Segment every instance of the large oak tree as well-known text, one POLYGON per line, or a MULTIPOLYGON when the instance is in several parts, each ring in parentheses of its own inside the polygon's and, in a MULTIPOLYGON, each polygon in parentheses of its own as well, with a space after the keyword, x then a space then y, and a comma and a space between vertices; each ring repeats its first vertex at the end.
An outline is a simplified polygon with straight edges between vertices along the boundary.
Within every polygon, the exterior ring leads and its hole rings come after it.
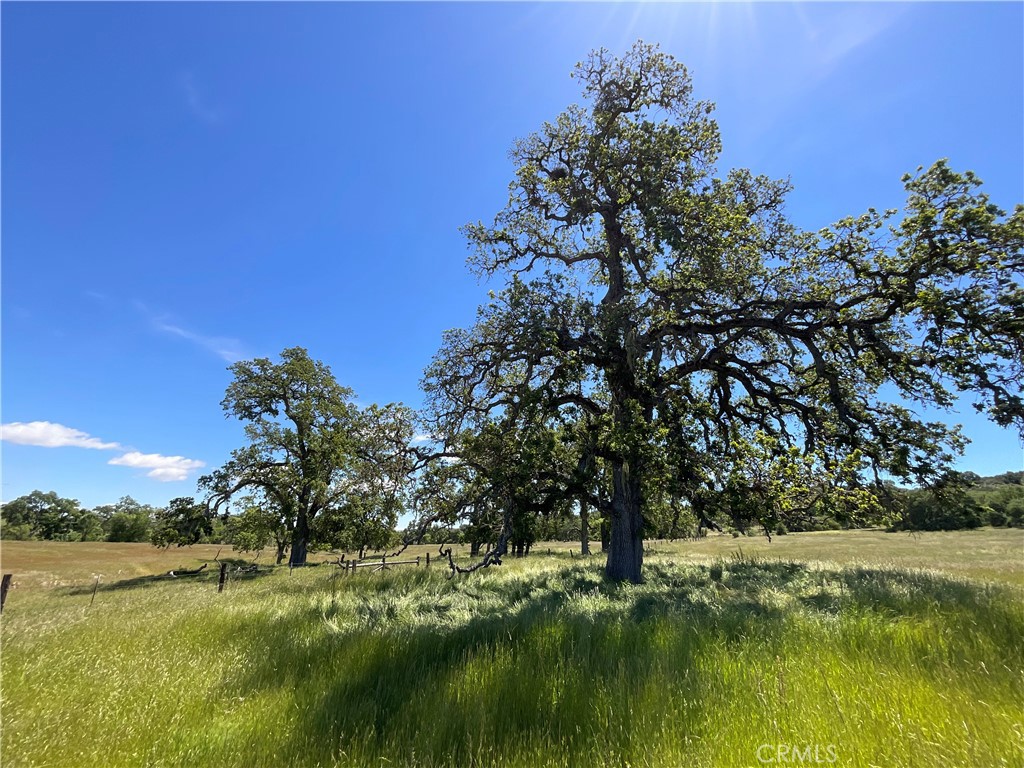
POLYGON ((904 179, 908 198, 903 212, 870 210, 815 233, 802 231, 783 215, 787 184, 742 170, 717 173, 720 139, 710 103, 694 100, 686 68, 654 47, 639 42, 620 59, 598 50, 574 69, 585 99, 512 147, 515 170, 508 203, 490 224, 470 224, 471 265, 484 276, 507 275, 510 282, 482 308, 475 327, 449 332, 424 381, 434 430, 441 440, 542 407, 553 421, 587 422, 592 453, 612 481, 607 497, 579 483, 571 492, 600 509, 612 526, 606 573, 611 580, 641 579, 643 515, 657 495, 670 492, 698 499, 710 489, 721 489, 758 446, 786 458, 794 450, 827 473, 840 468, 848 484, 890 476, 928 482, 940 479, 961 442, 956 430, 918 418, 914 404, 949 407, 959 391, 973 392, 977 406, 1003 426, 1024 424, 1021 386, 1024 363, 1024 208, 1007 215, 988 200, 972 173, 956 173, 943 161, 904 179))

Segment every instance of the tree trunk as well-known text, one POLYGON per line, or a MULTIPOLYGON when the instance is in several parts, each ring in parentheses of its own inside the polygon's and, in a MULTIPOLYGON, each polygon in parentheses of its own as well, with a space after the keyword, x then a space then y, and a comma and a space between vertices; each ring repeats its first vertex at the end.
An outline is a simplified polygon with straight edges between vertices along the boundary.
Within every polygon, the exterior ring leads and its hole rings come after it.
POLYGON ((305 564, 307 556, 307 552, 309 540, 309 529, 307 517, 304 513, 300 513, 297 517, 295 527, 292 533, 292 543, 289 564, 292 566, 300 566, 305 564))
POLYGON ((607 518, 602 518, 600 525, 601 545, 601 550, 603 553, 608 551, 610 542, 610 526, 607 518))
POLYGON ((581 534, 581 554, 585 556, 590 554, 589 541, 589 513, 588 506, 586 501, 580 501, 580 508, 581 534))
POLYGON ((283 539, 276 542, 276 564, 280 565, 284 559, 287 546, 287 542, 283 539))
POLYGON ((628 581, 640 584, 643 555, 643 541, 640 485, 638 479, 631 476, 628 466, 620 462, 613 464, 613 491, 610 542, 606 567, 606 578, 611 581, 628 581))
POLYGON ((475 539, 471 541, 470 548, 470 553, 471 557, 475 557, 479 556, 481 547, 481 542, 475 539))

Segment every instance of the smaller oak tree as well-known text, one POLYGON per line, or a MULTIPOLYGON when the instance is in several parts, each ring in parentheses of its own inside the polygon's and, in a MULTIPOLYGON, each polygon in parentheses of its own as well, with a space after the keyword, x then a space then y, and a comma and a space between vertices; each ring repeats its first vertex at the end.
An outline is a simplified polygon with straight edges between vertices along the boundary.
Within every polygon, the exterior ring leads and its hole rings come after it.
POLYGON ((213 531, 213 523, 207 512, 205 505, 197 503, 192 497, 178 497, 170 501, 167 508, 159 510, 155 513, 150 536, 151 541, 155 546, 166 548, 173 546, 190 546, 197 543, 205 536, 211 535, 213 531))
POLYGON ((290 534, 290 565, 303 565, 314 538, 330 545, 341 527, 355 525, 366 516, 386 509, 385 515, 396 520, 400 496, 407 470, 402 456, 412 437, 411 412, 399 403, 361 410, 352 402, 353 392, 337 382, 327 365, 312 359, 304 348, 296 347, 283 350, 279 364, 265 358, 235 363, 230 369, 235 376, 221 404, 227 415, 243 420, 249 444, 232 452, 231 458, 223 467, 200 479, 200 487, 208 492, 208 506, 215 512, 239 492, 254 494, 279 515, 290 534), (332 526, 316 526, 318 518, 331 518, 332 526))

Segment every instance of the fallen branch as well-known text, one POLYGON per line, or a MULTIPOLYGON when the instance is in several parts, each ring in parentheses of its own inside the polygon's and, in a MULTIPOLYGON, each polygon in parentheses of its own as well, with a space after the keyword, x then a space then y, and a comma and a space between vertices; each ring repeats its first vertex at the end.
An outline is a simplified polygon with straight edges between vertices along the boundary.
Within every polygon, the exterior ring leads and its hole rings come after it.
POLYGON ((191 570, 186 570, 182 569, 169 571, 167 575, 174 578, 181 576, 189 576, 196 575, 208 567, 208 563, 205 563, 197 569, 191 570))
POLYGON ((388 557, 393 558, 398 556, 406 550, 413 542, 411 541, 405 541, 400 548, 391 553, 385 556, 388 557))
POLYGON ((496 545, 487 551, 481 560, 470 566, 466 567, 458 566, 454 560, 451 547, 444 548, 440 544, 439 549, 440 554, 447 557, 450 570, 449 579, 457 573, 471 573, 481 568, 502 564, 502 558, 507 554, 508 530, 504 525, 496 545))

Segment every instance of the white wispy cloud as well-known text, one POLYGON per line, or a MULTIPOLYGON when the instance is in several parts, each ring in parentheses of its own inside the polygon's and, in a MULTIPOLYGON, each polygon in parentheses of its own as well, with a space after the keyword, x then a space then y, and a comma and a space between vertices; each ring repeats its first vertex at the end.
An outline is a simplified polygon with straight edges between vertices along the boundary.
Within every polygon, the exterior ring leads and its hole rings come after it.
POLYGON ((858 50, 873 42, 894 26, 907 11, 904 7, 894 5, 887 7, 869 6, 861 7, 855 6, 843 7, 842 12, 829 17, 827 22, 817 27, 805 22, 804 27, 805 37, 808 41, 810 50, 817 60, 818 65, 810 79, 815 82, 827 79, 842 61, 858 50))
POLYGON ((163 482, 168 482, 186 480, 190 471, 204 467, 204 462, 179 456, 164 456, 160 454, 145 454, 136 451, 132 451, 110 460, 108 464, 135 468, 148 469, 147 476, 153 479, 163 482))
POLYGON ((0 439, 11 443, 44 447, 74 447, 104 450, 118 450, 123 447, 117 442, 106 442, 87 433, 61 424, 44 421, 34 421, 32 422, 16 422, 0 425, 0 439))
POLYGON ((153 329, 162 333, 186 340, 228 362, 233 363, 243 359, 246 355, 241 341, 236 338, 203 334, 190 329, 179 323, 168 314, 155 311, 142 301, 135 299, 132 303, 136 310, 146 317, 153 329))
MULTIPOLYGON (((757 53, 739 57, 735 72, 737 95, 748 104, 742 123, 735 129, 741 140, 751 145, 762 144, 769 132, 789 123, 793 113, 814 100, 818 92, 833 83, 841 87, 850 77, 855 77, 872 47, 886 42, 886 37, 904 18, 913 4, 883 3, 791 3, 787 5, 794 15, 790 44, 775 52, 766 30, 758 28, 758 13, 753 13, 746 28, 746 49, 757 53)), ((816 123, 809 123, 794 131, 789 128, 783 140, 789 145, 817 139, 820 132, 816 123)), ((757 4, 716 4, 711 6, 739 13, 742 6, 752 10, 757 4)), ((733 47, 722 45, 722 55, 733 47)), ((772 153, 776 155, 779 149, 772 144, 772 153)), ((729 40, 737 32, 731 29, 729 40)))
POLYGON ((225 115, 222 109, 211 106, 200 90, 192 73, 183 73, 179 78, 179 85, 184 96, 190 112, 201 121, 211 125, 216 125, 223 122, 225 115))
POLYGON ((420 443, 433 441, 435 439, 432 435, 428 434, 417 434, 412 437, 411 442, 414 443, 420 443))
POLYGON ((152 319, 153 325, 159 331, 185 339, 215 354, 228 362, 236 362, 244 357, 241 341, 229 337, 209 336, 192 331, 160 319, 152 319))

